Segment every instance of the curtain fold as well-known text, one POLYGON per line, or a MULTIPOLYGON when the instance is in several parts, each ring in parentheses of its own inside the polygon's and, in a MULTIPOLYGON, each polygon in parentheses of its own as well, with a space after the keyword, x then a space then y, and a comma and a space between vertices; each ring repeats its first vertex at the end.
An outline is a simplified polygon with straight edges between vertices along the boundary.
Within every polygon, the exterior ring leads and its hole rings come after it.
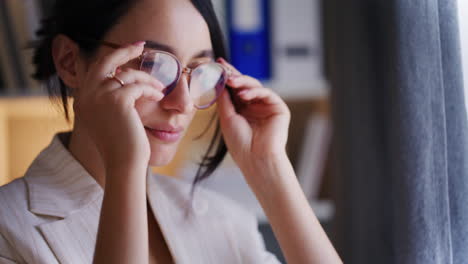
POLYGON ((456 0, 361 0, 349 1, 325 0, 324 4, 327 71, 332 87, 333 118, 335 123, 334 147, 337 214, 334 228, 336 245, 346 263, 425 263, 468 263, 468 125, 464 99, 456 0))

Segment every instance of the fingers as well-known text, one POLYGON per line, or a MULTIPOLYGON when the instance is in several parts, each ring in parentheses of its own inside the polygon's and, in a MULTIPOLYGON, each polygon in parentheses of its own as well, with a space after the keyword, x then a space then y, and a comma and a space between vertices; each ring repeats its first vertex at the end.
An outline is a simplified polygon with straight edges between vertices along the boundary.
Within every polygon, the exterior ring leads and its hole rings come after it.
POLYGON ((100 78, 102 79, 106 77, 109 72, 114 72, 116 68, 128 62, 133 59, 137 58, 142 53, 144 46, 145 42, 137 42, 133 44, 125 46, 114 51, 105 56, 99 60, 94 64, 92 69, 95 74, 96 78, 100 78))
POLYGON ((219 96, 218 104, 218 108, 220 115, 219 115, 222 121, 223 121, 224 118, 229 118, 234 115, 237 114, 234 106, 230 98, 229 94, 227 90, 224 90, 220 97, 219 96))
POLYGON ((121 103, 127 106, 134 106, 135 101, 140 98, 144 98, 155 101, 159 101, 165 96, 161 91, 154 89, 154 87, 147 84, 142 84, 134 83, 132 84, 126 85, 120 89, 114 90, 114 99, 119 101, 115 103, 121 103))
POLYGON ((258 80, 252 77, 245 75, 235 75, 228 79, 227 84, 231 87, 235 89, 243 88, 245 89, 249 89, 259 87, 263 87, 262 83, 258 80))
MULTIPOLYGON (((124 85, 135 83, 145 83, 154 86, 157 90, 162 91, 165 87, 162 83, 151 75, 147 73, 142 71, 129 68, 125 68, 120 72, 115 75, 117 78, 124 82, 124 85)), ((112 85, 116 89, 122 86, 121 84, 117 85, 112 85)), ((111 79, 113 78, 109 78, 109 81, 113 81, 115 82, 116 81, 111 79)))
MULTIPOLYGON (((263 84, 257 79, 247 75, 242 75, 237 69, 222 58, 219 58, 217 61, 227 68, 231 70, 234 74, 228 79, 227 83, 230 87, 234 89, 234 93, 240 100, 242 104, 248 107, 249 104, 260 102, 260 103, 272 105, 277 105, 283 108, 285 104, 281 98, 274 92, 270 89, 263 87, 263 84)), ((230 103, 229 105, 232 106, 233 105, 229 97, 227 97, 230 103)), ((231 109, 225 109, 226 113, 230 113, 231 109)))
POLYGON ((246 88, 263 87, 262 83, 258 80, 250 76, 246 75, 242 75, 237 69, 222 58, 219 58, 217 61, 225 67, 231 71, 231 73, 232 73, 227 82, 228 85, 235 89, 238 88, 246 88))
POLYGON ((270 89, 261 87, 263 88, 247 89, 241 90, 237 95, 245 102, 249 103, 261 100, 263 104, 264 103, 269 104, 281 104, 282 102, 281 98, 270 89))
POLYGON ((232 75, 242 75, 242 73, 238 71, 235 67, 230 64, 223 58, 219 58, 218 57, 217 62, 221 64, 225 67, 231 71, 232 75))

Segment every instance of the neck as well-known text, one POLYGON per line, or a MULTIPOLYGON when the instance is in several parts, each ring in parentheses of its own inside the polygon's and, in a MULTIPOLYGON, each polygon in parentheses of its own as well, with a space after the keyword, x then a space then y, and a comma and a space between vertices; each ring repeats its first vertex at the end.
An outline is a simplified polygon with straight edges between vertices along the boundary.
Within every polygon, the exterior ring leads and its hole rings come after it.
POLYGON ((68 150, 96 181, 103 189, 105 185, 105 172, 104 165, 101 159, 101 157, 95 145, 89 136, 81 129, 79 124, 75 122, 74 128, 71 134, 70 141, 68 146, 68 150))

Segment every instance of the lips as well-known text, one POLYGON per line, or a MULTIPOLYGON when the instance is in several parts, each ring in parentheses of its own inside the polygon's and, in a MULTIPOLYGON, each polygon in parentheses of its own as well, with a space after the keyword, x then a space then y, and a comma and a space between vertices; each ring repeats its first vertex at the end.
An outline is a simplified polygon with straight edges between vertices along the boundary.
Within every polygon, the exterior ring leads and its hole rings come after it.
POLYGON ((181 138, 183 129, 182 127, 176 127, 169 125, 165 124, 161 124, 161 125, 150 126, 152 127, 145 126, 145 130, 152 136, 157 139, 164 142, 171 143, 176 142, 181 138))

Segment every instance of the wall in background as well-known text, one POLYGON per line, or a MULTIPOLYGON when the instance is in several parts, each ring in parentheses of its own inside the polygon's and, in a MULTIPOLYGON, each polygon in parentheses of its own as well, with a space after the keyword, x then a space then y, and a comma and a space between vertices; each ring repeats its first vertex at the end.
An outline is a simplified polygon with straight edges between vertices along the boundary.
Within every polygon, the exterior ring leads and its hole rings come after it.
POLYGON ((465 97, 465 102, 468 112, 468 1, 464 0, 458 0, 459 6, 459 20, 461 36, 462 53, 464 77, 465 97))

